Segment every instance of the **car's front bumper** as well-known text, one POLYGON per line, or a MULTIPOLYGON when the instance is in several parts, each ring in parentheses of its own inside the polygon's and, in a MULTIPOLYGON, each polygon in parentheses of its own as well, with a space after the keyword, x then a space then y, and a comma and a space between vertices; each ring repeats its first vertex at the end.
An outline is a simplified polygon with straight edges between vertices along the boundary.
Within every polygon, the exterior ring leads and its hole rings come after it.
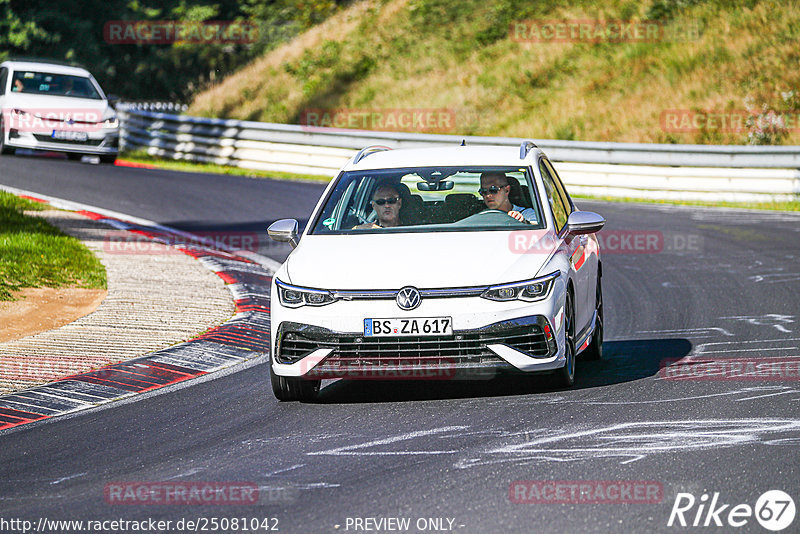
POLYGON ((401 312, 393 300, 362 302, 339 302, 320 307, 286 308, 280 305, 274 292, 272 303, 272 370, 280 376, 315 378, 394 379, 475 379, 491 377, 499 371, 528 373, 554 370, 564 366, 563 299, 563 285, 559 279, 546 299, 531 303, 522 302, 500 303, 476 297, 427 299, 413 312, 401 312), (453 317, 453 334, 449 336, 369 337, 364 335, 363 319, 391 317, 453 317))
POLYGON ((23 131, 12 129, 1 134, 6 136, 6 147, 62 152, 96 155, 106 155, 119 154, 119 131, 116 127, 87 132, 87 141, 63 140, 53 139, 51 130, 45 131, 23 131))

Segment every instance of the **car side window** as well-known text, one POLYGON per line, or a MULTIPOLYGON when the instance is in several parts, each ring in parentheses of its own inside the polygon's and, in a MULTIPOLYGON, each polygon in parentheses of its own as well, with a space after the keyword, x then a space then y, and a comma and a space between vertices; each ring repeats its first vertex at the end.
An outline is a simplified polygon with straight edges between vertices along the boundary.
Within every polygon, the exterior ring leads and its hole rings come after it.
POLYGON ((556 186, 553 178, 550 172, 544 164, 542 160, 539 160, 539 167, 543 180, 547 196, 553 215, 556 228, 559 232, 566 224, 569 211, 559 193, 556 186))
POLYGON ((552 176, 558 192, 567 210, 568 216, 574 209, 571 200, 560 178, 555 170, 549 160, 542 160, 552 176))
POLYGON ((0 95, 6 94, 6 87, 8 75, 8 69, 4 67, 0 69, 0 95))

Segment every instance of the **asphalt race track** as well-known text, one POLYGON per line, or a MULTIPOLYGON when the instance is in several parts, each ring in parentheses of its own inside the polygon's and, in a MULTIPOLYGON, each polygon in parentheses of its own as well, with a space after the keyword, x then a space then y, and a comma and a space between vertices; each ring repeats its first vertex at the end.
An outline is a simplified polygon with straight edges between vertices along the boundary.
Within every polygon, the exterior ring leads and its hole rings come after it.
MULTIPOLYGON (((391 531, 392 523, 357 522, 364 519, 409 518, 412 531, 503 532, 767 532, 752 515, 739 529, 728 525, 730 509, 742 503, 753 507, 767 490, 783 490, 800 505, 800 253, 800 216, 792 214, 578 201, 579 206, 605 215, 603 270, 606 323, 605 361, 579 362, 574 389, 549 390, 543 380, 500 378, 479 382, 339 381, 326 384, 317 403, 278 403, 271 394, 265 362, 213 379, 161 390, 158 394, 0 433, 0 519, 163 520, 177 521, 219 518, 275 519, 281 532, 391 531), (258 488, 257 504, 215 505, 122 504, 109 495, 109 486, 140 482, 171 484, 205 482, 236 483, 258 488), (515 481, 573 481, 609 492, 586 502, 553 502, 553 493, 533 494, 538 486, 515 481), (690 526, 704 501, 698 527, 667 526, 677 495, 690 493, 698 502, 684 513, 690 526), (610 494, 610 485, 621 482, 657 489, 650 500, 628 493, 626 503, 610 494), (746 377, 727 371, 766 360, 774 364, 767 376, 746 377), (706 514, 715 492, 726 509, 713 518, 706 514), (674 363, 690 356, 694 366, 674 363)), ((307 218, 323 187, 313 184, 90 165, 42 158, 1 158, 0 184, 94 205, 189 230, 258 229, 282 217, 307 218)), ((784 532, 800 532, 798 518, 784 532)), ((231 527, 209 531, 244 532, 231 527)))

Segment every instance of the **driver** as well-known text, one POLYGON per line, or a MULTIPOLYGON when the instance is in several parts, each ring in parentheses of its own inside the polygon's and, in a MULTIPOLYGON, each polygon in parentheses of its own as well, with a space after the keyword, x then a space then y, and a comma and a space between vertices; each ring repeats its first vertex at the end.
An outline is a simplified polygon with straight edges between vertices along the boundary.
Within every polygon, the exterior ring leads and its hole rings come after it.
POLYGON ((482 173, 480 177, 480 188, 478 192, 483 198, 484 203, 488 209, 496 209, 504 212, 511 217, 521 222, 528 222, 535 225, 536 219, 536 213, 534 209, 514 205, 509 199, 511 187, 507 176, 501 172, 494 171, 482 173))
POLYGON ((402 199, 398 190, 392 184, 384 184, 377 187, 373 194, 373 198, 371 204, 377 215, 377 221, 373 223, 365 223, 354 227, 354 229, 366 229, 395 227, 400 225, 399 213, 402 206, 402 199))

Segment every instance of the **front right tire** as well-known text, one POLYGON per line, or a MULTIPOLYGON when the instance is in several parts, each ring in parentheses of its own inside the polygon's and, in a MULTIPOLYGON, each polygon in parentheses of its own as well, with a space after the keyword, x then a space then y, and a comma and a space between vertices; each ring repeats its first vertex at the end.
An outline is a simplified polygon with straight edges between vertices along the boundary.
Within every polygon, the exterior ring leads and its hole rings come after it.
POLYGON ((574 384, 575 376, 575 333, 574 316, 573 299, 571 291, 568 291, 565 301, 564 314, 565 328, 565 355, 566 361, 563 367, 553 372, 552 379, 552 383, 555 387, 564 388, 570 387, 574 384))
POLYGON ((308 380, 300 378, 280 376, 274 373, 271 363, 269 365, 270 378, 273 391, 276 398, 281 401, 313 401, 316 397, 320 388, 321 380, 308 380))
POLYGON ((8 155, 13 153, 15 149, 8 147, 5 141, 5 135, 6 135, 4 126, 2 118, 0 118, 0 155, 8 155))

